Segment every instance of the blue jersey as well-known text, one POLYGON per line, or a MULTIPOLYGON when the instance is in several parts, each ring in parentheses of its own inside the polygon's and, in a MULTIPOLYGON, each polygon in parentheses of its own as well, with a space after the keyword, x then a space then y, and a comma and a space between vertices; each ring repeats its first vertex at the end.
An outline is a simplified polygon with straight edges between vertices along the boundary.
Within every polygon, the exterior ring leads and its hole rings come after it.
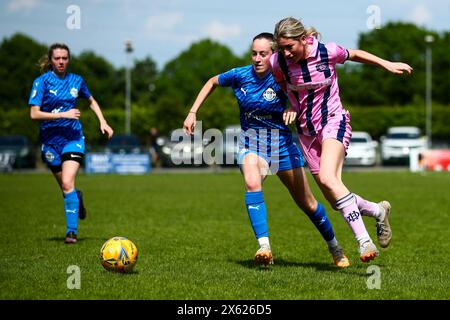
POLYGON ((284 124, 282 116, 286 107, 287 97, 280 87, 275 81, 270 71, 262 80, 256 74, 252 65, 235 68, 219 75, 218 80, 220 86, 231 87, 238 102, 240 110, 240 121, 242 130, 245 134, 241 134, 241 147, 261 151, 262 148, 266 148, 269 155, 273 152, 275 147, 281 151, 292 144, 292 135, 290 129, 284 124), (256 148, 250 148, 253 143, 256 148))
MULTIPOLYGON (((48 72, 35 79, 31 92, 29 102, 29 106, 39 106, 41 111, 55 113, 64 112, 76 107, 77 98, 80 97, 88 99, 91 95, 82 77, 78 75, 70 73, 66 74, 65 78, 61 79, 54 75, 52 71, 48 72)), ((73 119, 66 119, 62 118, 53 120, 41 121, 40 128, 40 139, 43 144, 64 144, 70 141, 79 140, 83 135, 82 130, 82 126, 79 120, 73 119)))

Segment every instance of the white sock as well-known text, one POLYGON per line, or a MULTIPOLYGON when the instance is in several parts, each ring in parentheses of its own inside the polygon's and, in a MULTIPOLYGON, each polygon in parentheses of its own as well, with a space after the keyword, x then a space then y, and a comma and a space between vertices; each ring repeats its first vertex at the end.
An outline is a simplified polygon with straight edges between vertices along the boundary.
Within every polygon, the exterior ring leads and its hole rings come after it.
POLYGON ((326 241, 327 244, 329 249, 337 247, 338 245, 337 239, 334 236, 333 239, 329 241, 326 241))
POLYGON ((258 238, 258 242, 260 247, 264 245, 266 245, 270 247, 269 238, 267 237, 260 237, 262 238, 258 238))
POLYGON ((379 207, 381 206, 378 206, 378 210, 376 215, 374 215, 374 216, 378 222, 382 221, 384 219, 385 215, 385 211, 381 208, 379 207))
POLYGON ((372 241, 368 233, 366 232, 363 234, 355 237, 360 246, 364 243, 368 241, 372 241))

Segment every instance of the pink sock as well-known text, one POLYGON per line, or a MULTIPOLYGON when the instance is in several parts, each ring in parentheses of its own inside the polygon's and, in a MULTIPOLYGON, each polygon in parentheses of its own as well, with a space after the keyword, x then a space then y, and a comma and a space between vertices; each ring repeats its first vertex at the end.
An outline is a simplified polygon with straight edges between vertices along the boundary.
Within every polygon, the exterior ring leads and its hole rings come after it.
POLYGON ((356 202, 361 214, 367 216, 378 218, 379 216, 379 209, 378 204, 364 199, 355 193, 354 195, 356 199, 356 202))
POLYGON ((361 243, 370 238, 365 227, 364 223, 356 202, 355 196, 351 192, 349 194, 336 201, 336 206, 339 211, 346 221, 349 226, 353 232, 356 239, 359 243, 361 243))

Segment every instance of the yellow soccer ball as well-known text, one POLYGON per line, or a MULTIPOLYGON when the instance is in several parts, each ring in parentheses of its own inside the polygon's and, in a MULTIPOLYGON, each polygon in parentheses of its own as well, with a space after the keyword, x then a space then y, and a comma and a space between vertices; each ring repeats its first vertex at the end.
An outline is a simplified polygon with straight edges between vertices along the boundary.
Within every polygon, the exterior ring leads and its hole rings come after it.
POLYGON ((102 265, 106 270, 114 272, 125 273, 131 273, 133 269, 136 264, 138 256, 138 252, 137 248, 134 243, 130 240, 124 237, 113 237, 105 242, 102 247, 100 251, 100 261, 102 265))

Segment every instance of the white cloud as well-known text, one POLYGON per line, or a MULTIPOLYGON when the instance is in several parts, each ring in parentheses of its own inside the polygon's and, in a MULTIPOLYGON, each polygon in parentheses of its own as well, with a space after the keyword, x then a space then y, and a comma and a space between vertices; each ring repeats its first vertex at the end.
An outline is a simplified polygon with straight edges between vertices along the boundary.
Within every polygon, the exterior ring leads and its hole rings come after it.
POLYGON ((206 35, 213 39, 217 40, 222 41, 228 38, 231 38, 240 36, 242 32, 241 28, 238 24, 228 25, 222 23, 217 21, 213 21, 213 22, 209 24, 206 28, 206 35))
MULTIPOLYGON (((158 33, 169 33, 175 29, 177 25, 183 22, 183 15, 179 12, 171 12, 169 13, 165 13, 148 17, 146 24, 146 31, 151 35, 155 35, 158 33)), ((163 34, 157 35, 159 36, 163 34)))
POLYGON ((23 10, 30 10, 38 6, 40 2, 40 0, 11 0, 8 4, 8 11, 11 12, 15 12, 23 10))
POLYGON ((429 22, 431 22, 432 18, 432 15, 430 9, 424 4, 418 4, 413 10, 408 17, 410 21, 417 24, 418 25, 423 25, 429 22))

